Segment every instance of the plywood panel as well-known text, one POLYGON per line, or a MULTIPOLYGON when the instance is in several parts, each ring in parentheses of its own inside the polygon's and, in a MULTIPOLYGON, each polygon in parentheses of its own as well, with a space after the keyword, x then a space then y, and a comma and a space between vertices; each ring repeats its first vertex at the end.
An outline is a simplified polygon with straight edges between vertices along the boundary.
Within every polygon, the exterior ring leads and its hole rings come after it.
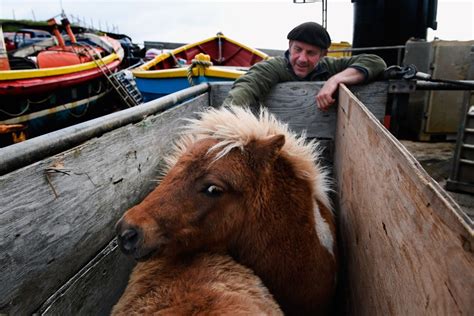
POLYGON ((131 124, 89 141, 68 151, 64 152, 0 177, 0 312, 13 315, 29 314, 36 309, 52 294, 99 252, 114 236, 114 224, 124 211, 138 202, 155 187, 158 168, 165 153, 169 150, 171 141, 175 138, 177 129, 185 123, 182 119, 193 115, 208 105, 208 93, 157 116, 151 116, 136 124, 131 124))
POLYGON ((339 95, 338 121, 335 143, 335 171, 338 183, 339 221, 345 265, 345 287, 347 291, 347 315, 474 315, 474 254, 474 243, 473 224, 447 194, 421 167, 402 145, 383 128, 363 105, 345 88, 341 88, 339 95))

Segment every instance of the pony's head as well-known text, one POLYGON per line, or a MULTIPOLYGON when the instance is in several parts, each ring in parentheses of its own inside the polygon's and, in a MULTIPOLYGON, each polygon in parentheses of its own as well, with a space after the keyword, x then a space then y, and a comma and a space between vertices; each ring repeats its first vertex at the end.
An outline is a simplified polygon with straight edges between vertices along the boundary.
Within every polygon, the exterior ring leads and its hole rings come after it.
POLYGON ((289 131, 287 125, 281 123, 263 109, 257 118, 249 109, 234 108, 211 109, 201 114, 199 119, 190 121, 183 136, 176 144, 171 155, 166 158, 167 166, 162 180, 158 187, 139 204, 127 211, 116 225, 119 244, 122 250, 140 260, 163 253, 169 255, 206 250, 224 250, 236 243, 244 229, 249 229, 259 221, 272 216, 275 203, 285 203, 296 194, 307 195, 301 199, 318 200, 329 207, 328 187, 325 173, 315 162, 319 153, 314 142, 306 143, 304 137, 299 137, 289 131), (305 184, 304 189, 298 189, 300 183, 305 184))

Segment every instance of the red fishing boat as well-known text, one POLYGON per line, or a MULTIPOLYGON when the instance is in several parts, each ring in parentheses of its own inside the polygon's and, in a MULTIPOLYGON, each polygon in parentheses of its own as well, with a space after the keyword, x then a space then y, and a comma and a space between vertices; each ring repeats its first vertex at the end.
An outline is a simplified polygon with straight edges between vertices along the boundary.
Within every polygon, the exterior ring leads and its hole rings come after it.
MULTIPOLYGON (((74 34, 66 18, 62 18, 61 24, 68 35, 62 35, 59 30, 59 26, 53 18, 48 21, 54 35, 34 42, 28 46, 24 46, 10 52, 6 55, 0 56, 0 124, 5 132, 0 137, 0 146, 33 137, 80 121, 78 117, 86 115, 90 106, 96 104, 98 100, 105 96, 110 89, 106 77, 112 75, 119 67, 123 58, 123 49, 118 41, 109 37, 88 33, 74 34)), ((4 48, 3 37, 1 37, 4 48)))

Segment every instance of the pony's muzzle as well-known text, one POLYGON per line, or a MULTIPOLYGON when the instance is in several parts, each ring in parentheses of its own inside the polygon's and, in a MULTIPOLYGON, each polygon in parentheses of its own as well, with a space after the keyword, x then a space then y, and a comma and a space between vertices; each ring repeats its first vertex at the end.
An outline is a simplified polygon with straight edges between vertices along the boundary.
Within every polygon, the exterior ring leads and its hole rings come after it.
POLYGON ((134 255, 135 257, 138 250, 143 240, 143 234, 141 229, 125 224, 123 221, 119 221, 116 227, 116 231, 118 244, 122 252, 128 255, 134 255))

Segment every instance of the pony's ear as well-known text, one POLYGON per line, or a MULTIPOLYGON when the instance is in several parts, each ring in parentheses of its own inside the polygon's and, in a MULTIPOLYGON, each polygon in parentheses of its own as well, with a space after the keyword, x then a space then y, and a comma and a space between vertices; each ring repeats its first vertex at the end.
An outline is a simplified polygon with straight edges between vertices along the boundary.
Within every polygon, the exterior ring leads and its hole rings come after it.
POLYGON ((254 157, 259 161, 263 162, 267 162, 275 159, 278 155, 278 154, 285 143, 285 136, 281 134, 278 135, 270 136, 264 139, 259 140, 254 142, 251 151, 254 157))
POLYGON ((285 137, 282 133, 278 135, 270 136, 262 141, 262 146, 263 148, 267 148, 269 152, 271 152, 273 155, 279 152, 285 143, 285 137))

